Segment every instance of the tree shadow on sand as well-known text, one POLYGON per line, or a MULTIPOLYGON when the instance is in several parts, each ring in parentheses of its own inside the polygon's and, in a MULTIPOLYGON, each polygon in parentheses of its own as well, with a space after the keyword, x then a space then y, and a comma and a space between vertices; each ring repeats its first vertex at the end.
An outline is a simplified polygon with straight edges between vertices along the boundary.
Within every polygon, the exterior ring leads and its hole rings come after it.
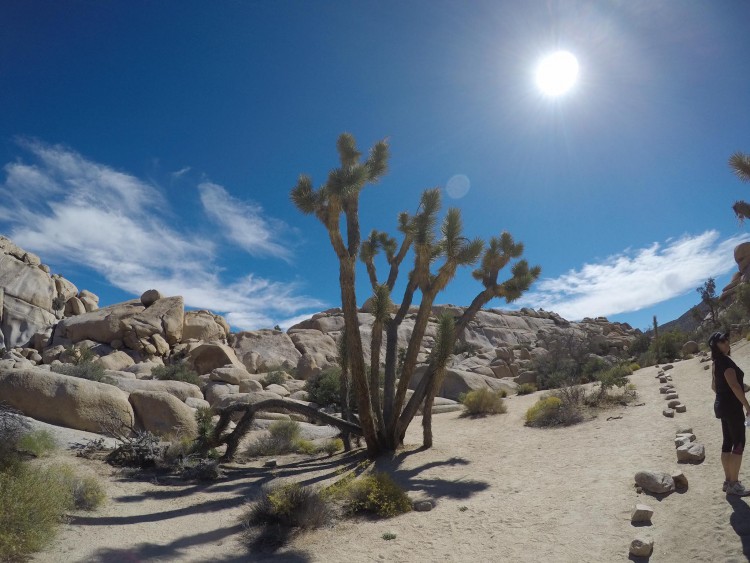
POLYGON ((391 457, 383 456, 375 461, 374 466, 376 471, 384 471, 390 474, 401 487, 408 492, 421 493, 428 497, 436 500, 441 498, 466 499, 477 493, 489 488, 489 483, 469 478, 468 474, 457 479, 444 479, 436 477, 428 478, 419 476, 425 472, 438 467, 468 466, 470 462, 464 458, 458 457, 452 457, 442 460, 431 461, 416 467, 407 469, 400 467, 407 457, 426 451, 423 447, 412 450, 399 452, 391 457))
POLYGON ((727 495, 727 502, 733 507, 733 512, 730 518, 730 524, 741 540, 743 550, 742 552, 748 561, 750 561, 750 506, 741 498, 731 495, 727 495))

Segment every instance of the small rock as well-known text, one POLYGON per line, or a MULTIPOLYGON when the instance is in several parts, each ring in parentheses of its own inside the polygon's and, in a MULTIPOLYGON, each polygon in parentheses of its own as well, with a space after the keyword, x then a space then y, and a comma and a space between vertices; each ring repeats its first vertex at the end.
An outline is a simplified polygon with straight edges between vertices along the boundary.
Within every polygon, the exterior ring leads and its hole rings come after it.
POLYGON ((674 366, 672 364, 668 364, 662 367, 662 368, 665 372, 669 370, 673 369, 674 366))
POLYGON ((667 406, 670 408, 674 408, 681 404, 681 403, 678 399, 675 399, 668 401, 667 406))
POLYGON ((635 482, 645 490, 649 492, 659 494, 673 492, 675 489, 675 484, 670 474, 652 471, 640 471, 635 474, 635 482))
POLYGON ((642 494, 643 492, 643 488, 639 486, 636 486, 635 489, 637 494, 642 494))
POLYGON ((678 462, 699 463, 705 459, 705 449, 702 443, 693 442, 689 444, 684 445, 677 448, 677 454, 678 462))
POLYGON ((683 436, 684 437, 679 437, 675 438, 674 443, 675 443, 675 447, 678 448, 687 444, 691 444, 691 440, 687 437, 683 436))
POLYGON ((679 413, 683 413, 687 411, 686 406, 687 405, 681 404, 675 407, 675 411, 679 413))
POLYGON ((413 504, 414 511, 423 512, 431 511, 434 507, 433 501, 429 500, 424 500, 422 501, 418 501, 413 504))
POLYGON ((674 418, 675 412, 674 410, 670 408, 667 408, 663 410, 663 415, 666 417, 674 418))
POLYGON ((679 438, 688 438, 689 441, 692 442, 696 440, 696 435, 691 432, 679 432, 681 433, 677 433, 676 437, 679 438))
POLYGON ((703 369, 706 370, 707 370, 711 367, 709 365, 705 365, 703 369))
POLYGON ((662 376, 660 377, 659 378, 659 382, 663 384, 667 383, 667 378, 663 376, 662 376))
POLYGON ((678 399, 679 397, 677 393, 668 393, 665 398, 667 400, 678 399))
POLYGON ((631 516, 631 523, 650 522, 654 512, 652 508, 647 505, 643 504, 636 504, 635 508, 631 516))
POLYGON ((688 480, 682 471, 677 470, 672 473, 672 477, 675 483, 677 489, 688 489, 688 480))
POLYGON ((676 433, 677 435, 684 434, 693 434, 693 430, 692 427, 681 426, 677 428, 676 433))
POLYGON ((277 467, 277 460, 275 459, 272 459, 268 460, 264 463, 264 467, 273 468, 277 467))
POLYGON ((642 536, 638 536, 632 541, 630 545, 630 555, 637 557, 648 557, 652 554, 653 550, 653 539, 642 536))

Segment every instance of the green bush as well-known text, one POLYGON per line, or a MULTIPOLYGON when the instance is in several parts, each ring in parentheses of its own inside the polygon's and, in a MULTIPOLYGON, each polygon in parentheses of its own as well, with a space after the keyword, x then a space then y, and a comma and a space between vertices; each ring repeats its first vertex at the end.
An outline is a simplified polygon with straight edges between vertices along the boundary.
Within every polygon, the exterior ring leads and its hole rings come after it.
POLYGON ((37 430, 26 433, 22 436, 18 442, 18 449, 32 454, 39 457, 49 453, 55 450, 57 446, 56 442, 52 434, 46 430, 37 430))
POLYGON ((170 380, 186 382, 196 385, 200 385, 201 381, 197 373, 186 364, 182 363, 165 366, 158 366, 152 369, 152 378, 160 380, 170 380))
POLYGON ((259 500, 252 504, 242 518, 243 524, 247 527, 262 525, 275 525, 287 528, 314 529, 326 525, 331 519, 332 513, 327 503, 319 492, 310 487, 304 487, 297 483, 271 486, 263 491, 259 500))
POLYGON ((635 363, 631 363, 629 367, 630 367, 631 372, 633 372, 637 371, 641 369, 641 366, 637 363, 633 362, 635 363))
POLYGON ((295 421, 280 420, 273 423, 269 427, 269 435, 263 436, 259 438, 248 446, 246 452, 248 456, 253 457, 280 455, 291 453, 302 453, 308 455, 312 455, 318 451, 314 444, 308 440, 304 440, 300 436, 301 429, 299 423, 295 421))
POLYGON ((305 386, 310 401, 322 406, 340 405, 340 382, 341 372, 340 368, 332 368, 322 372, 318 376, 308 379, 305 386))
MULTIPOLYGON (((104 367, 98 363, 94 363, 90 361, 70 364, 53 364, 50 369, 54 372, 73 377, 100 382, 106 382, 108 379, 105 373, 104 367)), ((82 349, 88 350, 86 347, 82 349)))
POLYGON ((326 441, 320 449, 320 451, 327 454, 331 456, 340 451, 344 449, 344 444, 342 438, 334 438, 326 441))
POLYGON ((628 376, 632 374, 632 371, 629 365, 623 364, 619 364, 607 369, 596 373, 594 377, 600 384, 602 390, 605 391, 612 387, 622 387, 628 382, 628 376))
POLYGON ((272 384, 283 385, 287 380, 287 374, 283 371, 271 371, 265 376, 261 382, 264 388, 272 384))
POLYGON ((517 391, 517 395, 525 395, 533 393, 537 391, 537 386, 531 383, 525 383, 518 386, 517 391))
POLYGON ((0 472, 0 560, 7 561, 20 560, 27 555, 43 548, 52 540, 65 513, 71 506, 71 491, 59 477, 56 468, 42 468, 21 464, 11 470, 0 472))
POLYGON ((505 390, 495 391, 488 389, 480 389, 468 392, 461 400, 467 415, 478 415, 499 414, 507 412, 507 408, 504 403, 503 399, 506 395, 505 390))
POLYGON ((20 463, 20 458, 18 452, 19 447, 18 445, 24 434, 28 432, 30 428, 28 423, 17 411, 6 405, 0 402, 0 471, 4 471, 16 466, 20 463))
POLYGON ((356 478, 346 478, 335 485, 331 492, 331 496, 344 501, 345 510, 350 513, 366 512, 382 517, 392 517, 410 511, 412 506, 408 496, 388 474, 383 472, 373 473, 356 478))
POLYGON ((71 507, 80 510, 92 511, 100 506, 105 501, 106 497, 102 484, 96 477, 90 476, 78 476, 73 469, 67 466, 61 466, 56 468, 57 474, 61 482, 69 492, 72 503, 71 507))
POLYGON ((531 407, 527 410, 526 417, 526 423, 529 426, 542 427, 548 426, 569 425, 574 424, 584 419, 581 411, 582 399, 585 396, 580 386, 574 386, 561 391, 561 396, 550 396, 541 398, 531 407))

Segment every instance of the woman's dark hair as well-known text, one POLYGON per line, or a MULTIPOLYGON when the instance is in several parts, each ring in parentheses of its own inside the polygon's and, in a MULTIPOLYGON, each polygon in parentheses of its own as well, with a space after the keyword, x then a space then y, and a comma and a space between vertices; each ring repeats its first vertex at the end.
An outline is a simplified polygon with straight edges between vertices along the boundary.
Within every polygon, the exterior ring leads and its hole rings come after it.
POLYGON ((711 351, 711 357, 713 361, 714 361, 723 354, 718 348, 718 343, 722 341, 729 341, 729 333, 714 332, 711 336, 708 341, 709 346, 711 351))

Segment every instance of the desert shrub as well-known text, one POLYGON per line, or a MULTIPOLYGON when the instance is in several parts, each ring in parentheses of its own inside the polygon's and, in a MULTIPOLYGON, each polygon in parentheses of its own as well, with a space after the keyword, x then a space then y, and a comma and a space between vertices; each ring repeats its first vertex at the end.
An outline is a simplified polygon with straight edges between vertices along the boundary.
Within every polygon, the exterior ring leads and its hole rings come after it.
POLYGON ((629 367, 631 371, 632 373, 641 369, 641 366, 637 363, 633 362, 635 363, 631 363, 629 367))
POLYGON ((407 512, 411 510, 411 502, 403 489, 385 472, 379 472, 354 478, 353 474, 331 487, 328 494, 334 499, 343 501, 344 509, 349 513, 367 512, 382 517, 392 517, 407 512))
POLYGON ((178 464, 178 468, 183 478, 202 481, 212 481, 220 478, 224 475, 217 459, 209 458, 203 458, 196 455, 190 455, 182 459, 178 464))
POLYGON ((38 457, 49 453, 55 450, 57 445, 53 436, 49 431, 43 430, 36 430, 23 434, 18 442, 18 449, 32 454, 38 457))
POLYGON ((537 391, 537 386, 531 383, 525 383, 518 386, 517 391, 517 395, 525 395, 533 393, 537 391))
POLYGON ((286 528, 315 529, 327 524, 331 520, 332 513, 329 506, 319 492, 312 488, 303 486, 297 483, 290 483, 282 485, 273 486, 264 490, 258 500, 251 505, 241 520, 246 527, 262 525, 276 525, 286 528))
POLYGON ((264 388, 265 387, 272 384, 283 385, 287 380, 285 371, 271 371, 265 376, 261 382, 264 388))
POLYGON ((199 407, 201 408, 196 409, 195 418, 197 425, 197 435, 193 449, 193 451, 203 452, 208 450, 215 428, 215 424, 213 420, 214 413, 211 408, 199 407))
POLYGON ((507 394, 503 391, 499 392, 488 389, 480 389, 471 391, 464 396, 462 401, 467 415, 477 415, 498 414, 507 412, 507 408, 503 401, 503 397, 507 394))
MULTIPOLYGON (((54 372, 73 377, 90 380, 98 382, 106 382, 108 379, 105 373, 105 369, 101 364, 90 361, 68 364, 53 364, 50 369, 54 372)), ((81 350, 89 350, 86 348, 81 348, 81 350)))
POLYGON ((19 560, 28 554, 41 549, 52 540, 65 512, 71 505, 71 491, 59 477, 56 468, 33 467, 26 464, 21 464, 9 471, 0 471, 0 560, 7 561, 19 560))
POLYGON ((585 394, 582 388, 577 386, 573 386, 565 389, 560 396, 550 396, 541 398, 531 407, 527 410, 526 417, 526 424, 530 426, 542 427, 547 426, 571 425, 579 422, 583 420, 583 415, 581 410, 582 398, 585 394))
POLYGON ((318 376, 308 379, 305 386, 310 401, 322 406, 340 405, 340 380, 341 372, 340 368, 332 368, 322 372, 318 376))
POLYGON ((638 396, 635 384, 631 383, 627 383, 627 384, 619 388, 615 391, 611 391, 607 394, 606 401, 611 404, 626 405, 635 402, 638 396))
POLYGON ((344 444, 342 438, 334 438, 328 440, 321 446, 320 451, 327 454, 331 456, 340 451, 344 449, 344 444))
POLYGON ((18 464, 20 460, 18 453, 18 445, 24 434, 28 432, 29 426, 25 419, 18 412, 6 405, 0 403, 0 472, 18 464))
POLYGON ((623 364, 619 364, 607 369, 599 372, 595 374, 595 379, 599 382, 601 390, 605 391, 613 387, 622 387, 628 382, 628 376, 632 374, 632 372, 629 365, 623 364))
POLYGON ((301 453, 309 455, 316 453, 317 449, 312 442, 305 440, 300 437, 301 428, 298 422, 290 420, 280 420, 273 423, 269 426, 269 434, 261 437, 249 445, 246 451, 247 455, 254 457, 276 455, 281 455, 289 453, 301 453))
POLYGON ((466 354, 470 356, 476 355, 480 348, 479 346, 472 343, 467 342, 463 341, 459 341, 454 344, 453 354, 456 355, 466 354))
POLYGON ((100 481, 94 476, 81 476, 75 473, 73 469, 67 466, 61 466, 56 468, 57 475, 61 482, 69 492, 71 500, 71 507, 80 510, 90 511, 99 507, 106 499, 106 495, 103 487, 100 481))
POLYGON ((147 431, 137 431, 131 436, 117 436, 121 443, 111 452, 107 455, 107 460, 114 464, 128 467, 145 468, 154 467, 157 463, 163 459, 166 446, 162 444, 159 437, 147 431))
POLYGON ((581 370, 581 374, 577 383, 584 383, 589 382, 595 379, 597 373, 608 368, 611 364, 600 357, 596 356, 592 356, 586 360, 581 370))
POLYGON ((639 355, 645 353, 649 348, 652 340, 650 335, 645 332, 640 332, 631 343, 629 347, 629 353, 633 355, 639 355))
POLYGON ((180 381, 190 383, 196 385, 200 385, 201 381, 197 373, 186 364, 181 363, 164 366, 158 366, 152 369, 151 375, 155 379, 180 381))

